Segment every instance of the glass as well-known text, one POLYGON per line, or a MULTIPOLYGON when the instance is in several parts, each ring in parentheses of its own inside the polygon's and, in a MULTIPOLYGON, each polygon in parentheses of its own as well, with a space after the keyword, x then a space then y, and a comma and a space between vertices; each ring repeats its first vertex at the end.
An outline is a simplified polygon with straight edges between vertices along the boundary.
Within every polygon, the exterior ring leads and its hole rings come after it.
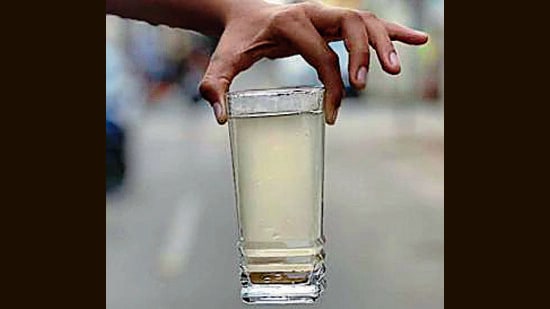
POLYGON ((277 304, 298 303, 311 303, 318 299, 325 288, 325 277, 323 219, 324 139, 325 128, 322 104, 324 89, 316 87, 300 87, 232 92, 227 95, 229 121, 229 129, 239 229, 239 242, 241 281, 241 299, 247 303, 273 303, 277 304))

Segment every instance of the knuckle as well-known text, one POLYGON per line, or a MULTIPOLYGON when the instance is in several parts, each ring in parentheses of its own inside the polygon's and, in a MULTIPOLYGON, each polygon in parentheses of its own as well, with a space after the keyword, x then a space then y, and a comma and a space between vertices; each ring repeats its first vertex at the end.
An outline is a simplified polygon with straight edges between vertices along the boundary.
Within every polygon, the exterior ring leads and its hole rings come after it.
POLYGON ((199 85, 199 92, 202 94, 200 95, 206 96, 210 94, 215 88, 213 78, 207 75, 203 77, 203 78, 199 85))
POLYGON ((322 60, 325 64, 328 64, 332 66, 336 66, 339 65, 339 59, 337 55, 334 51, 330 51, 326 53, 325 53, 322 60))
POLYGON ((269 26, 273 32, 277 35, 279 35, 284 34, 287 29, 288 28, 284 25, 289 21, 287 21, 288 17, 282 12, 278 12, 274 14, 273 14, 270 19, 270 24, 269 26))
POLYGON ((302 8, 298 6, 290 6, 292 7, 287 7, 276 12, 270 17, 270 27, 278 33, 285 33, 290 29, 289 25, 299 23, 304 20, 305 14, 302 8))
POLYGON ((321 77, 324 77, 325 81, 333 79, 335 75, 340 76, 340 70, 339 59, 337 55, 332 51, 321 54, 318 59, 319 63, 316 66, 318 72, 321 77))
POLYGON ((227 89, 230 83, 230 81, 227 77, 223 76, 216 76, 207 73, 200 82, 199 87, 199 91, 203 96, 207 97, 215 95, 218 91, 222 91, 223 89, 227 89))
POLYGON ((355 10, 347 9, 342 13, 342 19, 343 17, 344 21, 351 22, 361 22, 362 20, 361 14, 355 10))
POLYGON ((350 56, 355 57, 361 58, 368 59, 370 55, 370 53, 368 49, 369 48, 365 49, 358 48, 357 50, 353 50, 350 52, 350 56))
POLYGON ((347 49, 350 54, 358 54, 362 55, 369 54, 368 38, 367 40, 366 36, 363 40, 354 40, 350 38, 345 38, 344 41, 345 44, 347 49))
POLYGON ((369 11, 365 11, 367 12, 363 12, 363 14, 362 14, 365 19, 370 20, 378 19, 378 17, 373 13, 369 11))
POLYGON ((297 4, 297 6, 301 7, 306 11, 310 11, 319 9, 323 6, 319 3, 314 1, 307 1, 297 4))
POLYGON ((373 49, 374 48, 378 51, 383 50, 387 52, 388 52, 394 49, 394 47, 388 34, 382 31, 380 31, 380 32, 376 39, 372 40, 373 49))
POLYGON ((377 48, 386 52, 396 51, 395 50, 394 46, 388 36, 384 35, 383 37, 382 35, 380 42, 379 41, 376 47, 377 48))

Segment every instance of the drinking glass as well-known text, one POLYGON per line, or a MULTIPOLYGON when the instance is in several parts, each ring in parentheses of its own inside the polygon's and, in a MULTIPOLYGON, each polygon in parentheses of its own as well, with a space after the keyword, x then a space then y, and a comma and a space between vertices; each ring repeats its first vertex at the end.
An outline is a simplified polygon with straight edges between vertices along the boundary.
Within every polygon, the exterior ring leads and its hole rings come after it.
POLYGON ((311 303, 317 300, 326 287, 325 275, 323 221, 324 138, 323 87, 298 87, 230 92, 227 96, 229 130, 238 222, 241 281, 241 299, 247 303, 273 303, 277 304, 300 303, 311 303))

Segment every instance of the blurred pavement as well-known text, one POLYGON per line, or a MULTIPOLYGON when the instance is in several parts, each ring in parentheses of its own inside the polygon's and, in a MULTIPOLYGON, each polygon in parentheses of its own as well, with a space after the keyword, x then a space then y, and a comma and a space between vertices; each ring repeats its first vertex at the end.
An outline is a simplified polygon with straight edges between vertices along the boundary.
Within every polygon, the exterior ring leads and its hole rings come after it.
MULTIPOLYGON (((287 308, 318 308, 443 309, 444 186, 443 113, 441 105, 415 104, 400 106, 395 103, 368 100, 364 98, 345 101, 336 126, 327 128, 326 144, 325 201, 325 234, 327 239, 328 289, 318 304, 306 306, 287 306, 287 308)), ((237 231, 227 126, 217 126, 207 105, 192 106, 175 94, 142 112, 140 120, 129 131, 129 179, 123 191, 106 198, 106 242, 107 309, 249 308, 240 302, 236 244, 237 231)))

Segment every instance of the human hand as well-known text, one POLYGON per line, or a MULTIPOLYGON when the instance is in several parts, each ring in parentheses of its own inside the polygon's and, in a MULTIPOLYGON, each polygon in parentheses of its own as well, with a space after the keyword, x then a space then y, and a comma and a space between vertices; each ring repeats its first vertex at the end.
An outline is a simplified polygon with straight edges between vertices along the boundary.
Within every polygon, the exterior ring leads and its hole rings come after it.
POLYGON ((202 96, 212 105, 218 123, 223 124, 227 121, 227 113, 225 95, 232 81, 237 74, 249 68, 252 64, 265 57, 272 59, 299 54, 311 65, 315 68, 321 81, 326 88, 324 103, 325 120, 329 124, 335 123, 343 94, 343 87, 337 55, 331 50, 327 43, 332 41, 343 40, 349 53, 349 80, 351 85, 357 89, 363 89, 366 85, 366 75, 369 68, 369 44, 375 51, 383 70, 390 74, 398 74, 401 68, 399 58, 393 45, 392 40, 414 45, 426 44, 428 38, 427 34, 378 18, 372 12, 333 7, 311 2, 287 5, 269 3, 261 1, 237 1, 226 14, 224 30, 199 87, 202 96))

